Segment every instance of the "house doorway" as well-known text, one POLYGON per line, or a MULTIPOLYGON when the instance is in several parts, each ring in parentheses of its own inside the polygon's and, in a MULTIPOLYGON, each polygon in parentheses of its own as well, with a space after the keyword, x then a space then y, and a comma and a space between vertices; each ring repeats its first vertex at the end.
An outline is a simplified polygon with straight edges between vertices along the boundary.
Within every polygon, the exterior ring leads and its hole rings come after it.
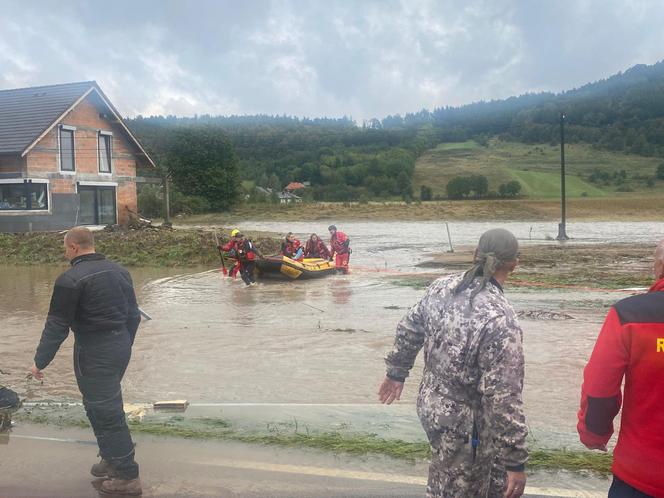
POLYGON ((117 221, 116 208, 116 189, 112 186, 85 186, 79 185, 78 189, 80 206, 78 219, 78 223, 82 225, 102 225, 115 224, 117 221))

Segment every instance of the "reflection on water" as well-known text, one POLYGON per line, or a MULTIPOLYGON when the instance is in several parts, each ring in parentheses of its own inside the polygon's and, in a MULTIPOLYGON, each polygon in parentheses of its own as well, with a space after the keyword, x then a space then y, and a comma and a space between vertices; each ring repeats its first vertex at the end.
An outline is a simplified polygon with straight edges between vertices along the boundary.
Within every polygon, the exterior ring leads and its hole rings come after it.
MULTIPOLYGON (((384 374, 383 355, 391 346, 396 323, 424 291, 394 284, 394 271, 416 271, 416 263, 445 247, 440 223, 408 223, 410 236, 405 238, 402 223, 353 224, 343 227, 353 239, 352 273, 311 281, 285 283, 269 281, 250 288, 207 269, 185 272, 166 269, 132 269, 140 304, 154 319, 141 325, 125 381, 125 400, 139 402, 184 398, 192 402, 367 404, 376 403, 376 389, 384 374)), ((538 442, 574 444, 577 406, 583 366, 591 350, 607 307, 624 294, 599 292, 513 291, 505 289, 517 310, 563 310, 574 318, 563 321, 522 320, 527 363, 525 401, 529 423, 538 442)), ((30 268, 0 267, 0 330, 0 368, 12 373, 1 380, 31 399, 80 399, 71 368, 71 337, 46 372, 44 385, 25 382, 24 372, 31 366, 50 298, 51 286, 61 268, 30 268)), ((395 420, 410 420, 419 432, 413 405, 422 366, 420 357, 406 386, 400 408, 393 410, 395 420)), ((469 243, 490 224, 452 226, 454 238, 469 243)), ((654 241, 664 225, 648 224, 642 227, 654 241)), ((251 412, 269 419, 275 407, 251 407, 251 412)), ((353 410, 329 408, 329 415, 352 418, 353 410)), ((252 224, 247 227, 286 231, 280 224, 252 224)), ((391 407, 375 407, 375 415, 389 417, 391 407)), ((514 231, 528 233, 529 224, 520 224, 514 231)), ((594 224, 590 237, 600 232, 602 224, 594 224)), ((304 230, 290 223, 292 231, 311 232, 311 227, 304 230)), ((609 234, 617 224, 603 224, 609 234)), ((356 416, 370 418, 363 410, 356 416)))

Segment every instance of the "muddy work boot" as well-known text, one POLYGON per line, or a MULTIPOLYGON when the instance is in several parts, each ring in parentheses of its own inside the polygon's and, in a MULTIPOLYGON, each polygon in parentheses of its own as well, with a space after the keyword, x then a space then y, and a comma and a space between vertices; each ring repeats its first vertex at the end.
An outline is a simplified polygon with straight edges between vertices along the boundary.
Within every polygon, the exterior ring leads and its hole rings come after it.
POLYGON ((106 460, 102 458, 99 463, 92 465, 90 472, 94 477, 101 478, 111 478, 115 476, 115 472, 114 468, 111 463, 106 460))
POLYGON ((103 481, 99 490, 101 494, 118 495, 137 496, 142 494, 142 487, 140 478, 137 478, 128 480, 116 478, 114 478, 103 481))
POLYGON ((11 420, 12 413, 19 409, 21 407, 22 403, 16 392, 10 389, 0 386, 0 432, 10 431, 12 425, 11 420))

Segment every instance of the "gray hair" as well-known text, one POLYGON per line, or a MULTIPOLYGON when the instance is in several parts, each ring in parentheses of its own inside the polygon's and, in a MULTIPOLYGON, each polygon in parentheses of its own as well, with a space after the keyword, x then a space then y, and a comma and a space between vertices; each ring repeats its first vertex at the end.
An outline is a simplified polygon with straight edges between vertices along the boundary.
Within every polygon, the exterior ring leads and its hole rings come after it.
POLYGON ((470 300, 473 300, 475 296, 485 288, 487 284, 498 270, 506 264, 517 259, 518 255, 518 242, 516 238, 512 233, 505 229, 498 228, 489 230, 482 234, 479 240, 475 255, 473 266, 464 275, 463 279, 456 287, 453 292, 457 294, 467 289, 476 278, 481 278, 481 284, 471 292, 470 300))

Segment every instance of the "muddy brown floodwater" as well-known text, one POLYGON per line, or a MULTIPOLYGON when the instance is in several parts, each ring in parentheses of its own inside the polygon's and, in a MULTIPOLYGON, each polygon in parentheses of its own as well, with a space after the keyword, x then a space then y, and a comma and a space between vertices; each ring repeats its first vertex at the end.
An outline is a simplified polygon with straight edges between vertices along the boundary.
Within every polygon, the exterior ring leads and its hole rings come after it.
MULTIPOLYGON (((264 409, 266 419, 285 407, 291 407, 288 415, 303 413, 309 405, 322 405, 328 418, 338 417, 352 424, 354 416, 374 419, 398 414, 408 420, 415 420, 414 403, 421 369, 421 357, 408 380, 400 407, 383 407, 376 404, 376 389, 384 374, 383 355, 391 346, 396 323, 425 291, 402 284, 402 276, 433 271, 415 266, 448 247, 444 224, 418 223, 351 223, 338 226, 352 237, 351 275, 301 282, 265 282, 248 289, 239 281, 224 279, 215 269, 203 268, 187 270, 131 269, 141 305, 154 319, 141 325, 124 385, 126 402, 149 402, 161 399, 184 398, 195 404, 236 403, 250 415, 264 409)), ((523 312, 522 324, 527 365, 525 393, 526 412, 535 439, 546 445, 573 445, 582 368, 592 348, 603 317, 611 303, 631 292, 528 290, 511 289, 508 284, 505 291, 517 310, 523 312)), ((0 368, 11 373, 0 378, 30 400, 80 400, 71 368, 72 336, 66 342, 48 370, 43 385, 25 381, 47 312, 52 284, 62 267, 0 267, 0 368)), ((649 223, 613 224, 571 224, 567 232, 578 237, 577 242, 626 241, 655 242, 664 231, 664 224, 649 223)), ((514 231, 524 244, 547 243, 544 238, 556 228, 545 224, 514 223, 508 224, 451 224, 453 243, 471 245, 486 228, 504 226, 514 231)), ((296 224, 244 222, 243 228, 281 232, 292 230, 303 239, 312 230, 324 235, 327 227, 296 224)), ((421 432, 416 422, 411 430, 421 432)), ((442 275, 452 270, 435 270, 442 275)))

